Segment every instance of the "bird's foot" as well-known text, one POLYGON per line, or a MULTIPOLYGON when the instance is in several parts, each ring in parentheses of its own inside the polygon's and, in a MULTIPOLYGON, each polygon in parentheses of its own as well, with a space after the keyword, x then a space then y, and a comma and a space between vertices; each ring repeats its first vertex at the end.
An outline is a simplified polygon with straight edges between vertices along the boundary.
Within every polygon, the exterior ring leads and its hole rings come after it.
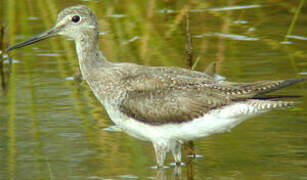
POLYGON ((162 165, 157 165, 150 167, 153 169, 168 169, 170 167, 165 165, 160 166, 162 165))
POLYGON ((192 154, 187 156, 190 158, 200 159, 204 157, 203 155, 197 154, 192 154))
POLYGON ((168 164, 173 167, 180 166, 185 166, 185 163, 183 162, 175 162, 168 164))

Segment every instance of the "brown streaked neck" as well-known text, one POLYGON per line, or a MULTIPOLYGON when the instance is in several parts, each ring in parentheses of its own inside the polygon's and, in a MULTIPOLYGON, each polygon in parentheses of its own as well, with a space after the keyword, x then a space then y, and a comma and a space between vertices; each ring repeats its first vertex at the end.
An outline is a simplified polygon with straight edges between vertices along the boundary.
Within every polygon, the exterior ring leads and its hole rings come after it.
POLYGON ((107 67, 112 65, 112 63, 107 60, 99 49, 99 36, 97 31, 93 31, 81 36, 75 40, 76 48, 77 53, 80 67, 82 74, 83 75, 85 75, 85 72, 89 72, 93 70, 94 69, 100 68, 107 67))

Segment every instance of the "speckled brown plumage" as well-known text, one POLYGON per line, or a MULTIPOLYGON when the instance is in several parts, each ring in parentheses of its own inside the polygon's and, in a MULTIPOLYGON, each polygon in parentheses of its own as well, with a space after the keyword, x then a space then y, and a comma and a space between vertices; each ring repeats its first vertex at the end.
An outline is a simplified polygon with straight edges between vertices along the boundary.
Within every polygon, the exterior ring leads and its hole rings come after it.
MULTIPOLYGON (((189 121, 202 116, 211 110, 216 109, 235 102, 246 101, 250 99, 260 99, 261 95, 305 80, 307 79, 299 79, 276 81, 261 81, 253 83, 236 83, 224 81, 217 81, 211 78, 195 79, 188 76, 182 76, 172 80, 168 73, 164 75, 158 73, 151 76, 147 73, 147 77, 144 75, 138 78, 144 79, 143 83, 139 81, 133 81, 135 77, 128 80, 126 76, 125 80, 133 87, 138 87, 138 89, 127 91, 119 105, 119 109, 130 117, 140 121, 154 125, 160 125, 168 123, 180 123, 189 121), (150 85, 140 86, 147 83, 150 82, 150 85), (161 80, 162 76, 166 79, 161 80), (155 76, 159 76, 159 78, 155 78, 155 76)), ((261 107, 259 110, 271 109, 276 108, 293 106, 293 103, 285 101, 271 102, 272 106, 267 106, 266 102, 262 101, 257 104, 252 104, 256 107, 261 107)))

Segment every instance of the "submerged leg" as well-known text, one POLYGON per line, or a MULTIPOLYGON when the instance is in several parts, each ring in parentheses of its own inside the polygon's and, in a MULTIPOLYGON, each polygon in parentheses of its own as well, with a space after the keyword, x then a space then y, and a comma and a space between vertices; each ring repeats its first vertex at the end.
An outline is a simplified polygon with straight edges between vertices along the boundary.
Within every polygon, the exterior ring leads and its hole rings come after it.
POLYGON ((156 156, 157 164, 158 168, 163 168, 164 162, 166 155, 169 150, 168 145, 168 143, 159 143, 153 142, 153 144, 156 156))
POLYGON ((189 157, 195 157, 196 156, 195 153, 194 146, 194 142, 192 141, 189 141, 185 142, 183 146, 184 146, 184 150, 189 157))
POLYGON ((171 144, 171 149, 176 165, 179 166, 181 165, 181 143, 177 141, 173 141, 171 144))

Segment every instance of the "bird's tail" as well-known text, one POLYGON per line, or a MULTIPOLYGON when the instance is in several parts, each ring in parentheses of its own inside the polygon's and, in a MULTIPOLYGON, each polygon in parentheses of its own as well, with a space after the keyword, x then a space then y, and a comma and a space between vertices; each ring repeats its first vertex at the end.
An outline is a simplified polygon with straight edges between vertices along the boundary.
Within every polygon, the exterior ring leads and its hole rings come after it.
POLYGON ((254 111, 258 112, 267 111, 274 109, 287 108, 294 107, 296 103, 296 102, 289 101, 275 100, 260 100, 252 99, 247 101, 248 104, 254 107, 254 111))

